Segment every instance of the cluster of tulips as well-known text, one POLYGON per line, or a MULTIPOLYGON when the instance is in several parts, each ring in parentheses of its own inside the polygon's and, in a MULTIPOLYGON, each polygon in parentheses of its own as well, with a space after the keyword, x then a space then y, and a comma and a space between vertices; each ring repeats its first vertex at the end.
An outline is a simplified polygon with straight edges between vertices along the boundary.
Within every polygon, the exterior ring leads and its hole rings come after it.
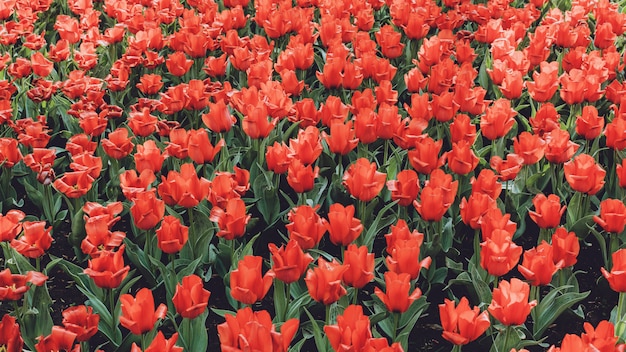
POLYGON ((223 351, 405 351, 425 348, 409 341, 423 314, 438 315, 444 350, 523 351, 525 347, 556 351, 622 351, 626 349, 626 204, 626 97, 624 39, 626 16, 619 4, 604 0, 467 1, 463 0, 5 0, 0 3, 0 277, 0 351, 204 351, 220 346, 223 351), (619 296, 609 320, 587 323, 582 303, 590 292, 579 291, 580 275, 600 275, 619 296), (62 269, 79 293, 62 312, 63 321, 53 319, 52 309, 60 308, 49 286, 62 269), (554 346, 545 342, 546 333, 563 314, 585 321, 583 331, 570 331, 554 346), (582 273, 576 269, 582 241, 600 248, 601 273, 582 273), (209 341, 210 330, 217 330, 218 341, 209 341), (212 304, 215 294, 226 299, 212 304))

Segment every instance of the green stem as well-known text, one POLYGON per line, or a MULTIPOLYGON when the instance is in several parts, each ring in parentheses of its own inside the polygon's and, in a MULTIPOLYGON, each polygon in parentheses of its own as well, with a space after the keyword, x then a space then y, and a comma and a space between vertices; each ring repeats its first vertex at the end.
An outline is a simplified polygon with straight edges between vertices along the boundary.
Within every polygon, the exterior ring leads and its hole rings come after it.
POLYGON ((619 294, 617 310, 617 317, 616 321, 618 322, 623 320, 625 312, 624 312, 626 301, 626 292, 620 292, 619 294))
POLYGON ((325 308, 325 325, 331 325, 330 316, 330 305, 326 305, 325 308))
POLYGON ((474 256, 473 255, 475 267, 479 267, 480 265, 480 255, 481 245, 480 247, 481 241, 480 235, 480 230, 476 229, 473 242, 474 256))
POLYGON ((392 342, 396 342, 397 336, 397 332, 399 323, 400 313, 393 312, 394 326, 393 333, 392 342))
POLYGON ((462 345, 454 345, 451 351, 452 352, 461 352, 462 345))
POLYGON ((109 309, 111 313, 112 316, 115 317, 115 300, 113 288, 108 290, 109 305, 109 309))
POLYGON ((510 334, 511 326, 506 326, 506 328, 504 334, 505 334, 504 341, 504 350, 506 351, 510 350, 509 345, 508 347, 509 342, 509 338, 510 334))

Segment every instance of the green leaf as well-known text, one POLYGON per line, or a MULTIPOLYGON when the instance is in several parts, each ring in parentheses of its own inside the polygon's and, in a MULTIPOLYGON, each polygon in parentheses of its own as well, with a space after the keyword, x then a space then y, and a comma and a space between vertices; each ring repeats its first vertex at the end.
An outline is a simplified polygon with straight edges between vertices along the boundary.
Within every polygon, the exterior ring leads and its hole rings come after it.
POLYGON ((372 223, 364 234, 362 233, 357 240, 358 242, 367 246, 371 253, 375 237, 382 232, 381 231, 389 226, 395 222, 397 218, 394 216, 390 216, 383 218, 387 211, 397 204, 397 200, 388 204, 382 209, 378 212, 376 217, 372 223), (361 239, 359 242, 359 238, 361 239))
POLYGON ((568 288, 568 286, 562 286, 554 289, 549 293, 547 294, 535 308, 535 316, 537 319, 533 326, 533 335, 536 339, 540 338, 552 323, 566 310, 587 297, 591 291, 581 293, 575 292, 560 293, 568 288))
MULTIPOLYGON (((313 334, 316 346, 318 351, 326 351, 328 350, 327 341, 324 337, 320 328, 319 325, 318 321, 315 320, 309 311, 305 308, 304 309, 305 313, 306 313, 310 320, 313 331, 313 334)), ((323 321, 322 324, 324 324, 323 321)))

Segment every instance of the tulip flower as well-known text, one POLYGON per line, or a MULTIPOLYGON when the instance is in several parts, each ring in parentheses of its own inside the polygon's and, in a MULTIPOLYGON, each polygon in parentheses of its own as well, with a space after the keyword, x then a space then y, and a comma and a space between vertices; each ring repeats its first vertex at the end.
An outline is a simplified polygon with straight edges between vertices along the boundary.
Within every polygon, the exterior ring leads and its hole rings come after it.
POLYGON ((328 305, 337 301, 348 292, 346 290, 342 285, 342 279, 343 275, 349 268, 343 265, 342 265, 335 260, 328 262, 321 257, 318 258, 318 266, 313 269, 309 269, 306 275, 305 280, 311 298, 326 305, 328 305))
POLYGON ((532 308, 538 304, 535 300, 528 302, 530 290, 530 286, 517 278, 514 278, 509 281, 502 280, 499 284, 493 291, 493 296, 492 301, 488 308, 489 313, 496 319, 503 324, 508 326, 515 325, 522 325, 526 320, 532 308))
POLYGON ((482 193, 487 195, 494 200, 498 198, 502 190, 502 184, 498 182, 498 178, 495 173, 491 170, 487 169, 482 169, 477 178, 472 178, 471 182, 472 188, 472 194, 477 193, 482 193))
POLYGON ((455 345, 465 345, 475 340, 485 332, 490 325, 489 315, 487 311, 480 312, 479 307, 470 308, 468 298, 462 297, 456 307, 454 301, 448 299, 444 299, 444 303, 439 305, 439 309, 441 322, 444 331, 442 335, 444 339, 448 340, 455 345))
POLYGON ((182 225, 179 219, 171 215, 167 215, 163 219, 160 227, 156 230, 157 242, 158 247, 165 253, 172 254, 179 252, 187 242, 189 229, 187 226, 182 225))
POLYGON ((491 106, 486 108, 486 113, 481 116, 480 125, 480 130, 483 136, 489 140, 493 140, 504 137, 512 128, 515 123, 514 117, 518 114, 515 110, 511 108, 511 101, 507 99, 502 98, 493 102, 491 106))
POLYGON ((358 218, 354 217, 355 209, 353 205, 344 206, 339 203, 334 203, 330 205, 328 215, 328 221, 324 223, 327 230, 328 230, 330 239, 333 244, 342 246, 346 246, 355 241, 359 236, 363 230, 363 226, 358 218))
POLYGON ((396 180, 391 180, 386 183, 387 187, 391 192, 391 200, 398 200, 398 205, 403 206, 410 206, 417 197, 420 188, 418 174, 412 170, 401 170, 396 176, 396 180))
POLYGON ((262 276, 262 269, 263 257, 248 255, 238 262, 237 269, 231 271, 230 276, 230 284, 231 294, 233 298, 245 304, 252 304, 264 298, 272 284, 275 275, 271 270, 262 276))
POLYGON ((518 265, 519 272, 534 286, 548 285, 551 281, 553 276, 563 264, 563 262, 554 263, 553 252, 553 247, 547 242, 543 241, 540 245, 524 252, 522 264, 518 265))
POLYGON ((576 123, 576 133, 581 136, 588 140, 592 140, 600 136, 605 125, 604 117, 598 115, 598 111, 596 107, 592 105, 588 105, 583 107, 581 116, 577 116, 576 123))
POLYGON ((112 289, 118 287, 127 275, 130 269, 128 265, 124 266, 123 252, 126 246, 122 245, 117 252, 105 251, 101 251, 99 255, 88 262, 88 268, 84 269, 84 273, 94 280, 95 285, 101 288, 107 288, 112 289))
POLYGON ((480 266, 493 276, 502 276, 509 272, 518 262, 523 250, 523 248, 515 244, 512 240, 511 234, 505 230, 494 230, 489 238, 481 244, 480 261, 480 266))
POLYGON ((299 159, 293 158, 288 168, 287 175, 287 181, 291 188, 297 193, 304 193, 313 190, 315 184, 315 180, 318 176, 319 172, 319 167, 312 168, 312 165, 304 165, 299 159))
POLYGON ((571 188, 576 191, 590 195, 596 194, 604 185, 606 172, 595 160, 591 155, 585 154, 580 154, 572 160, 564 164, 565 177, 571 188))
POLYGON ((523 158, 513 153, 509 153, 505 160, 497 156, 491 157, 490 161, 490 165, 498 174, 499 179, 502 181, 507 181, 514 180, 517 176, 524 164, 522 163, 524 162, 523 158))
POLYGON ((14 239, 22 230, 22 224, 21 222, 24 218, 26 214, 19 210, 10 210, 4 215, 0 214, 0 241, 10 241, 14 239))
POLYGON ((388 311, 396 313, 402 313, 406 312, 414 301, 420 298, 422 294, 421 290, 417 287, 411 294, 411 278, 409 274, 403 273, 398 274, 391 271, 389 271, 384 274, 386 290, 386 293, 382 292, 377 286, 375 289, 375 294, 385 305, 388 311))
POLYGON ((53 326, 50 334, 46 336, 41 336, 38 343, 35 345, 36 351, 62 351, 60 350, 68 351, 73 350, 75 339, 76 341, 76 334, 68 330, 62 328, 58 326, 53 326))
POLYGON ((148 332, 152 330, 159 319, 164 319, 167 312, 167 308, 164 304, 160 304, 155 311, 154 300, 152 290, 147 288, 143 288, 137 292, 135 298, 130 294, 124 294, 120 296, 121 308, 122 313, 119 319, 121 325, 126 328, 132 333, 136 335, 140 335, 148 332))
POLYGON ((274 142, 273 146, 268 146, 265 156, 266 161, 268 170, 272 171, 277 174, 282 174, 287 172, 292 160, 291 152, 289 148, 286 144, 282 143, 274 142))
POLYGON ((328 338, 334 351, 363 351, 369 340, 373 338, 370 328, 370 322, 368 316, 364 315, 362 306, 358 305, 349 305, 344 311, 342 315, 337 316, 337 324, 324 326, 324 332, 328 338))
POLYGON ((27 221, 22 223, 23 235, 16 238, 11 241, 11 246, 19 253, 29 258, 37 258, 42 256, 50 247, 53 239, 50 233, 53 227, 45 227, 46 223, 43 221, 34 221, 36 222, 27 221))
POLYGON ((149 230, 155 227, 163 218, 165 211, 165 205, 164 201, 157 198, 155 192, 145 191, 137 194, 130 209, 134 222, 136 227, 143 230, 149 230))
POLYGON ((602 227, 605 231, 616 234, 621 233, 626 225, 626 207, 622 201, 618 199, 605 199, 600 204, 600 216, 594 216, 593 220, 602 227))
POLYGON ((101 317, 97 314, 93 313, 93 308, 88 306, 80 305, 78 306, 74 306, 66 309, 62 312, 63 318, 63 325, 65 329, 76 334, 76 341, 80 342, 87 341, 98 332, 98 325, 101 317))
POLYGON ((532 165, 537 163, 544 157, 546 148, 546 142, 537 135, 530 134, 529 132, 523 132, 513 140, 513 147, 515 154, 520 156, 524 161, 524 165, 532 165))
POLYGON ((386 259, 386 263, 389 270, 399 274, 400 273, 405 273, 409 274, 412 280, 417 278, 422 268, 428 269, 432 261, 430 257, 423 258, 422 260, 419 260, 420 254, 420 250, 423 240, 423 236, 413 236, 406 240, 398 239, 394 240, 394 246, 391 250, 387 249, 390 254, 386 259))
POLYGON ((250 306, 237 311, 236 315, 227 314, 225 317, 226 322, 218 325, 218 333, 222 350, 243 351, 260 351, 287 352, 291 342, 298 329, 299 323, 299 319, 291 319, 282 324, 280 333, 277 331, 272 323, 272 318, 266 310, 253 312, 250 306))
POLYGON ((298 281, 307 269, 308 266, 313 260, 310 254, 303 252, 296 240, 290 240, 286 246, 276 247, 276 245, 272 243, 268 244, 269 250, 272 254, 272 259, 273 263, 272 270, 274 273, 276 278, 288 284, 298 281))
POLYGON ((577 257, 580 250, 580 244, 579 239, 574 232, 569 232, 563 227, 557 228, 552 236, 553 258, 554 263, 563 262, 562 267, 565 268, 573 266, 577 261, 577 257))
POLYGON ((174 333, 169 339, 165 339, 165 337, 161 331, 159 331, 150 344, 143 351, 133 342, 130 352, 183 352, 184 348, 175 345, 178 339, 178 333, 174 333))
POLYGON ((358 247, 351 243, 344 252, 343 257, 344 258, 343 265, 349 267, 343 275, 343 281, 346 285, 357 288, 362 288, 374 279, 374 254, 368 252, 367 246, 362 246, 358 247))
POLYGON ((195 166, 191 163, 184 163, 180 169, 180 173, 172 170, 168 172, 167 177, 162 176, 162 181, 158 187, 159 196, 169 205, 178 205, 187 208, 191 208, 196 206, 208 195, 209 181, 203 177, 198 177, 195 170, 195 166))
POLYGON ((497 202, 487 194, 481 193, 472 193, 469 198, 470 199, 463 198, 459 206, 462 220, 465 224, 476 230, 480 229, 482 216, 485 214, 491 209, 497 208, 497 202))
POLYGON ((307 250, 315 247, 320 241, 326 230, 326 220, 320 217, 316 212, 319 207, 318 205, 314 208, 307 205, 303 205, 292 209, 288 215, 288 219, 290 222, 286 226, 290 239, 296 240, 302 249, 307 250))
POLYGON ((377 171, 376 167, 376 163, 370 163, 366 158, 360 158, 346 170, 343 176, 343 184, 351 195, 355 198, 361 201, 366 202, 371 200, 378 195, 385 185, 386 178, 386 174, 377 171))
POLYGON ((535 196, 532 201, 536 211, 529 211, 530 218, 542 229, 559 227, 562 215, 565 211, 566 207, 565 205, 561 206, 561 199, 555 194, 551 194, 546 197, 544 194, 540 193, 535 196))
POLYGON ((609 273, 603 266, 601 269, 602 275, 606 278, 609 283, 609 286, 615 291, 621 293, 626 292, 626 249, 621 249, 612 253, 612 267, 609 273))
POLYGON ((192 319, 200 315, 206 310, 211 293, 203 287, 203 280, 198 276, 193 274, 183 277, 182 284, 177 284, 175 293, 172 299, 172 301, 177 312, 184 318, 192 319))
POLYGON ((232 198, 227 201, 224 210, 218 206, 214 206, 211 210, 210 217, 209 219, 214 222, 217 222, 219 229, 217 236, 230 240, 242 237, 246 232, 246 227, 252 215, 246 213, 246 206, 243 200, 237 197, 238 198, 232 198))
POLYGON ((481 217, 480 226, 481 234, 481 238, 485 241, 491 237, 492 233, 496 230, 503 230, 509 233, 512 238, 517 229, 517 223, 510 221, 511 214, 503 214, 499 208, 494 208, 489 210, 481 217))
POLYGON ((0 346, 4 347, 7 352, 21 352, 23 349, 24 342, 21 336, 20 329, 19 325, 17 324, 16 319, 8 314, 4 314, 2 319, 0 322, 0 346))

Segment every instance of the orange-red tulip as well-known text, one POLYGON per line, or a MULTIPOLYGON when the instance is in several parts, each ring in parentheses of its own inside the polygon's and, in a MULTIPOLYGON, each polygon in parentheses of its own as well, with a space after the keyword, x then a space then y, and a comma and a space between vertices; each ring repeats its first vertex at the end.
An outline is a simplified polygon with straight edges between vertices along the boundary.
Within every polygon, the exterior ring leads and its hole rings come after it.
POLYGON ((343 281, 346 285, 357 288, 362 288, 374 279, 374 254, 368 252, 367 246, 358 247, 354 244, 350 244, 344 252, 344 257, 343 265, 348 267, 348 269, 343 275, 343 281))
POLYGON ((217 223, 220 230, 216 236, 231 240, 239 238, 245 234, 247 224, 251 217, 251 215, 247 213, 245 202, 237 197, 227 200, 224 208, 223 209, 218 206, 214 206, 211 210, 210 216, 210 220, 217 223))
POLYGON ((626 225, 626 207, 622 201, 618 199, 605 199, 600 204, 600 216, 594 216, 593 218, 595 222, 601 226, 605 231, 617 234, 621 233, 626 225))
POLYGON ((37 352, 52 351, 69 351, 73 350, 74 344, 76 338, 76 334, 70 331, 58 326, 53 326, 50 334, 46 336, 41 336, 38 343, 35 346, 37 352))
POLYGON ((525 251, 522 263, 518 267, 519 272, 534 286, 546 285, 550 283, 553 276, 563 264, 562 262, 554 263, 553 251, 553 247, 543 240, 542 243, 535 248, 525 251))
POLYGON ((50 234, 52 227, 46 227, 45 221, 27 221, 22 223, 23 235, 16 238, 11 241, 11 246, 19 253, 29 258, 34 258, 41 257, 50 247, 53 239, 50 234))
POLYGON ((591 155, 585 154, 580 154, 572 160, 564 164, 564 169, 565 177, 571 188, 575 191, 592 195, 596 194, 604 185, 606 172, 595 160, 591 155))
POLYGON ((26 285, 29 282, 37 286, 41 286, 47 281, 48 277, 36 271, 30 271, 25 275, 11 273, 10 269, 7 269, 0 271, 0 301, 10 300, 15 301, 21 299, 25 292, 29 290, 29 286, 26 285))
POLYGON ((328 305, 337 301, 348 292, 342 284, 343 275, 348 268, 348 267, 340 264, 334 258, 332 262, 328 262, 321 257, 318 257, 318 266, 313 269, 308 269, 305 279, 306 285, 311 298, 326 305, 328 305))
POLYGON ((117 288, 126 277, 130 269, 128 265, 124 266, 123 252, 126 246, 122 245, 117 252, 105 251, 101 251, 99 255, 88 262, 88 268, 84 269, 84 273, 94 280, 95 285, 101 288, 117 288))
POLYGON ((617 292, 626 292, 626 249, 621 249, 617 251, 612 253, 612 261, 613 265, 609 273, 603 266, 601 269, 602 275, 608 280, 610 288, 617 292))
POLYGON ((385 185, 386 178, 386 174, 377 171, 376 164, 375 162, 370 163, 366 158, 359 158, 355 163, 349 166, 343 176, 343 185, 347 188, 349 193, 355 198, 362 201, 369 201, 378 195, 385 185))
POLYGON ((480 260, 480 266, 493 276, 502 276, 509 272, 514 266, 518 264, 523 248, 515 244, 512 240, 511 234, 505 230, 494 230, 489 238, 484 241, 481 245, 480 260))
POLYGON ((160 304, 155 311, 155 305, 152 290, 145 288, 141 288, 134 297, 130 294, 122 294, 119 299, 121 303, 121 315, 119 318, 120 325, 128 329, 132 333, 136 335, 140 335, 150 331, 154 328, 155 323, 160 319, 164 319, 167 312, 167 308, 164 304, 160 304))
POLYGON ((267 311, 263 311, 253 312, 250 306, 237 311, 236 316, 229 314, 225 315, 226 322, 217 326, 222 351, 257 351, 280 352, 287 352, 292 339, 298 329, 299 323, 298 319, 290 319, 282 325, 280 333, 275 330, 271 317, 267 311))
POLYGON ((489 313, 501 323, 508 326, 524 324, 532 308, 537 305, 537 301, 528 301, 529 298, 530 286, 517 278, 514 278, 509 281, 502 280, 499 284, 493 291, 493 296, 492 301, 488 308, 489 313))
POLYGON ((155 192, 147 191, 136 193, 136 197, 132 199, 133 203, 130 208, 130 210, 136 227, 142 230, 149 230, 155 227, 163 218, 165 211, 165 205, 164 201, 157 198, 155 192))
POLYGON ((98 314, 93 313, 93 308, 88 306, 79 305, 77 306, 69 307, 62 312, 63 320, 63 325, 65 329, 76 334, 76 341, 80 342, 87 341, 98 332, 98 326, 100 318, 98 314))
POLYGON ((412 170, 401 170, 396 176, 396 180, 391 180, 386 183, 387 187, 391 192, 391 200, 398 200, 398 205, 403 206, 408 206, 412 204, 415 199, 416 199, 420 189, 418 176, 416 172, 412 170))
POLYGON ((177 312, 184 318, 192 319, 200 315, 206 310, 211 293, 203 287, 203 280, 198 276, 193 274, 183 277, 182 284, 177 284, 175 293, 172 300, 177 312))
POLYGON ((264 298, 272 284, 275 275, 271 270, 262 276, 262 271, 263 257, 248 255, 238 262, 237 269, 231 271, 230 278, 230 284, 231 294, 233 298, 245 304, 252 304, 264 298))
POLYGON ((306 271, 308 266, 313 260, 310 254, 303 252, 296 240, 290 240, 286 246, 276 247, 276 245, 272 243, 268 244, 269 249, 272 254, 272 259, 273 263, 272 270, 275 274, 276 278, 288 284, 298 281, 306 271))
POLYGON ((534 197, 532 202, 535 207, 535 211, 529 211, 530 218, 541 228, 547 229, 548 228, 557 228, 560 224, 562 215, 563 215, 566 209, 565 205, 561 206, 561 199, 555 194, 551 194, 546 197, 544 194, 540 193, 534 197))
POLYGON ((386 290, 386 293, 382 292, 377 286, 375 289, 375 294, 385 305, 390 312, 402 313, 406 312, 414 301, 420 298, 422 294, 421 290, 417 287, 411 294, 411 278, 409 274, 403 273, 398 274, 391 271, 389 271, 384 274, 386 290))
POLYGON ((475 340, 483 334, 490 325, 489 315, 487 311, 480 312, 479 307, 470 308, 468 298, 462 297, 456 307, 454 301, 448 299, 444 299, 444 303, 439 305, 440 318, 443 331, 442 337, 455 345, 465 345, 475 340))
POLYGON ((326 231, 326 220, 320 217, 316 212, 319 206, 313 208, 307 205, 299 206, 291 210, 288 215, 288 219, 290 222, 286 226, 290 239, 295 239, 303 250, 307 250, 315 247, 319 242, 326 231))
POLYGON ((396 273, 405 273, 409 274, 412 280, 417 278, 422 268, 428 269, 432 261, 430 257, 426 257, 420 260, 420 253, 423 240, 423 236, 412 236, 407 239, 398 239, 394 240, 394 247, 386 250, 391 254, 386 259, 386 263, 389 270, 396 273))
POLYGON ((363 308, 359 305, 349 305, 344 311, 342 315, 337 316, 337 324, 324 326, 324 331, 330 342, 330 344, 334 351, 364 351, 369 342, 372 338, 369 317, 363 314, 363 308))
POLYGON ((172 254, 179 252, 187 242, 189 230, 187 226, 182 225, 178 218, 170 215, 168 215, 163 218, 160 228, 156 230, 157 242, 158 247, 165 253, 172 254))
POLYGON ((135 342, 133 342, 130 352, 183 352, 184 348, 175 345, 178 339, 178 333, 174 333, 169 339, 165 339, 165 337, 161 331, 159 331, 150 344, 143 350, 137 346, 135 342))
POLYGON ((330 239, 333 244, 342 246, 346 246, 354 241, 361 233, 364 228, 359 219, 354 217, 355 210, 354 205, 343 206, 342 204, 338 203, 330 204, 328 215, 328 220, 325 224, 327 230, 328 230, 330 239))
POLYGON ((6 352, 19 352, 23 351, 23 346, 24 342, 21 336, 20 329, 19 325, 17 324, 16 319, 8 314, 5 314, 0 322, 0 346, 3 346, 6 350, 6 352))

